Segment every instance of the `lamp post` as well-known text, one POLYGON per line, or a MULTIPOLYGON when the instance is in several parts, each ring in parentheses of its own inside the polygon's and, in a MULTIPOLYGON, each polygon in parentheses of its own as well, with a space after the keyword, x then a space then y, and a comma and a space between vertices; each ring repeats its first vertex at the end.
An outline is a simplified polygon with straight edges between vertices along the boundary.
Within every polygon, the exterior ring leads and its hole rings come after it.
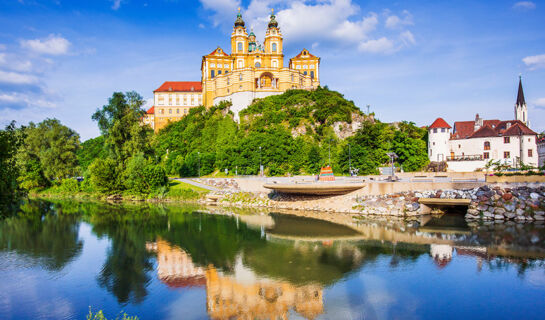
POLYGON ((198 152, 198 173, 199 179, 201 175, 200 172, 200 152, 198 152))
POLYGON ((351 148, 350 144, 348 144, 349 150, 349 175, 352 176, 351 161, 351 148))
POLYGON ((391 167, 392 172, 391 174, 391 178, 393 182, 395 177, 394 164, 394 160, 399 157, 393 152, 388 153, 386 154, 390 157, 391 167))

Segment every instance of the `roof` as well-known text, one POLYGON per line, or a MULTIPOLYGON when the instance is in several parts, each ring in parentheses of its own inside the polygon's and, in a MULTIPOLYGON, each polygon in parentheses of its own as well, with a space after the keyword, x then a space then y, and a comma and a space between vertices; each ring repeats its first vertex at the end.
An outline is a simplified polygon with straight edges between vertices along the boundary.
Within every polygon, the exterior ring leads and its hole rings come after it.
POLYGON ((195 276, 191 277, 166 277, 160 278, 161 281, 171 288, 173 288, 202 287, 206 285, 206 278, 203 276, 195 276))
POLYGON ((517 98, 516 105, 517 105, 521 106, 526 104, 525 101, 522 85, 521 81, 521 77, 519 77, 519 82, 517 98))
MULTIPOLYGON (((475 121, 459 121, 454 123, 453 138, 456 139, 463 139, 467 138, 472 135, 475 131, 475 121)), ((483 127, 488 126, 495 128, 501 121, 497 119, 491 120, 483 120, 483 127)))
POLYGON ((149 114, 154 114, 154 106, 153 106, 149 109, 148 109, 146 113, 149 114))
POLYGON ((192 91, 198 92, 202 92, 202 85, 200 81, 166 81, 157 89, 153 92, 194 92, 192 91))
POLYGON ((522 122, 518 120, 503 121, 495 120, 483 120, 483 126, 476 131, 474 131, 474 121, 469 121, 455 122, 455 131, 451 138, 452 139, 480 138, 487 137, 509 136, 532 135, 537 135, 537 133, 530 129, 522 122))
POLYGON ((303 52, 306 52, 309 57, 312 58, 316 58, 316 56, 315 56, 308 51, 307 49, 303 49, 299 54, 294 57, 295 58, 301 58, 303 54, 303 52))
POLYGON ((446 128, 450 129, 452 127, 442 118, 437 118, 430 126, 429 128, 431 129, 434 128, 446 128))
POLYGON ((218 46, 218 47, 209 54, 208 53, 209 57, 211 55, 218 55, 229 56, 225 51, 218 46))

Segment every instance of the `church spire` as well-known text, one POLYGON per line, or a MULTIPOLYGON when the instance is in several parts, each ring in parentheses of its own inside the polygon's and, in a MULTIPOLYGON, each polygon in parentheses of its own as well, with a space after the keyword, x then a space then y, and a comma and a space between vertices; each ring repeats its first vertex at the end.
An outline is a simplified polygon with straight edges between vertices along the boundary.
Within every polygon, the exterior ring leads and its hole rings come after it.
POLYGON ((518 93, 516 103, 517 106, 521 106, 526 105, 524 96, 522 84, 521 80, 521 76, 519 74, 519 80, 518 93))
POLYGON ((240 12, 240 6, 238 9, 237 17, 235 21, 235 28, 238 27, 243 27, 245 26, 245 22, 243 21, 242 16, 240 12))

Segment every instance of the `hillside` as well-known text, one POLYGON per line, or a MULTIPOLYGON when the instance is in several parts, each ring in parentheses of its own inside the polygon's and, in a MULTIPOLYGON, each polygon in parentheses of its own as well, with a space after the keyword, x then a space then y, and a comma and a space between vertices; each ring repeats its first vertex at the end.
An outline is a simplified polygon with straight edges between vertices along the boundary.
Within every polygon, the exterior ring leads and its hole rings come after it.
MULTIPOLYGON (((234 121, 233 113, 229 109, 230 103, 224 102, 207 110, 203 107, 192 109, 188 115, 180 121, 170 124, 155 136, 154 147, 169 174, 188 176, 205 175, 216 171, 243 174, 258 174, 260 161, 268 175, 298 174, 302 173, 313 174, 317 173, 322 165, 331 162, 336 172, 348 173, 348 163, 359 167, 362 173, 376 173, 376 167, 385 162, 385 153, 396 145, 404 149, 404 140, 398 141, 403 130, 408 139, 422 140, 410 149, 418 153, 426 152, 425 142, 421 139, 424 133, 410 123, 400 129, 375 121, 372 116, 365 116, 352 101, 346 100, 340 93, 330 90, 326 87, 312 91, 300 90, 290 90, 280 95, 255 100, 249 107, 240 112, 240 124, 234 121), (355 159, 358 150, 367 154, 374 154, 373 159, 355 159), (371 131, 375 140, 366 142, 371 131), (375 141, 384 141, 379 146, 375 141)), ((420 166, 421 159, 415 165, 420 166)))

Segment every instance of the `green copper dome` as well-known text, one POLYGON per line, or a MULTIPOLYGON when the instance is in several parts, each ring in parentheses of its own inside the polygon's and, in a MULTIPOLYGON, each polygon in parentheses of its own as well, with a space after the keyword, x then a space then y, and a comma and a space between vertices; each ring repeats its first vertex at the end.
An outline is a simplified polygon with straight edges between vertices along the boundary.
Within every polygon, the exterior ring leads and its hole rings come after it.
POLYGON ((245 26, 245 22, 243 21, 242 16, 240 12, 238 12, 237 17, 235 21, 235 27, 243 27, 245 26))
POLYGON ((276 18, 274 14, 271 14, 269 24, 268 23, 268 28, 273 28, 271 27, 278 28, 278 23, 275 18, 276 18))

